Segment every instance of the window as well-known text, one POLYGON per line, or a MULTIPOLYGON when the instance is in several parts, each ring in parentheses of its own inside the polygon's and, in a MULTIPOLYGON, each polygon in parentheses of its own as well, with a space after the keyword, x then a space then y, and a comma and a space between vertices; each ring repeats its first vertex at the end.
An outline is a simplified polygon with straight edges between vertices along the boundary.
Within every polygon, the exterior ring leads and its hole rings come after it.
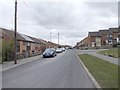
POLYGON ((26 45, 26 42, 23 41, 23 45, 26 45))
POLYGON ((30 50, 30 46, 27 46, 27 50, 30 50))
POLYGON ((22 53, 25 53, 25 50, 22 50, 22 53))

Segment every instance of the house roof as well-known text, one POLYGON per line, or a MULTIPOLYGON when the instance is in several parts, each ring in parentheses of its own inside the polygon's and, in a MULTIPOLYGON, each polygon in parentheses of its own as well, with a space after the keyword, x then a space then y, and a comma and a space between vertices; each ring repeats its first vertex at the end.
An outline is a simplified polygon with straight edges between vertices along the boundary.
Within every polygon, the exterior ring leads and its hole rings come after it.
POLYGON ((42 44, 46 44, 39 39, 34 37, 32 37, 28 36, 37 43, 42 44))
POLYGON ((22 34, 19 33, 19 35, 25 39, 25 41, 34 42, 36 42, 29 37, 29 36, 22 34))
POLYGON ((89 32, 89 35, 95 37, 96 36, 100 37, 102 35, 98 32, 89 32))
MULTIPOLYGON (((28 37, 28 36, 23 34, 17 33, 17 40, 19 40, 31 42, 36 42, 34 41, 28 37)), ((4 33, 11 38, 14 38, 14 31, 3 28, 1 28, 3 33, 4 33)), ((4 36, 3 35, 3 37, 4 37, 4 36)))
POLYGON ((110 31, 111 30, 106 29, 104 30, 99 30, 99 32, 103 35, 109 35, 113 33, 110 31))
MULTIPOLYGON (((14 38, 14 31, 5 29, 6 28, 1 28, 3 33, 7 34, 10 38, 14 38)), ((17 33, 17 39, 20 40, 24 40, 25 42, 25 39, 17 33)))
POLYGON ((58 46, 58 44, 48 41, 48 43, 54 45, 58 46))
POLYGON ((118 31, 119 33, 118 28, 109 28, 110 31, 114 33, 118 33, 118 31))
POLYGON ((81 41, 87 40, 86 39, 89 37, 86 37, 82 40, 81 41))

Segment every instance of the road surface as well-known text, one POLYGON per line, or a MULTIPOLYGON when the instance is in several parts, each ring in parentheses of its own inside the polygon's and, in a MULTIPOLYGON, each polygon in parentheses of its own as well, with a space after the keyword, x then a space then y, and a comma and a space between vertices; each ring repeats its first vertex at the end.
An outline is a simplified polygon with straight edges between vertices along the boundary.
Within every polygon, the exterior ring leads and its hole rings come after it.
POLYGON ((94 88, 94 86, 90 79, 89 78, 87 74, 80 63, 77 57, 76 56, 76 50, 68 50, 63 53, 57 55, 56 57, 52 58, 41 58, 41 57, 37 60, 30 62, 15 68, 4 71, 2 74, 3 77, 2 78, 3 83, 2 84, 3 88, 94 88))

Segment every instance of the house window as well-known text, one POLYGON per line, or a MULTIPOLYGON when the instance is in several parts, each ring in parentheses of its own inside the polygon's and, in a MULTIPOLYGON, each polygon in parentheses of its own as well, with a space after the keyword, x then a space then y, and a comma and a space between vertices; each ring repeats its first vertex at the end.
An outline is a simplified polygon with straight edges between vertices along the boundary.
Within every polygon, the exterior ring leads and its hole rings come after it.
POLYGON ((27 50, 29 51, 30 50, 30 46, 27 46, 27 50))
POLYGON ((26 45, 26 42, 23 42, 23 45, 26 45))
POLYGON ((25 50, 22 50, 22 53, 25 53, 25 50))
POLYGON ((30 46, 30 44, 31 43, 27 42, 27 46, 30 46))

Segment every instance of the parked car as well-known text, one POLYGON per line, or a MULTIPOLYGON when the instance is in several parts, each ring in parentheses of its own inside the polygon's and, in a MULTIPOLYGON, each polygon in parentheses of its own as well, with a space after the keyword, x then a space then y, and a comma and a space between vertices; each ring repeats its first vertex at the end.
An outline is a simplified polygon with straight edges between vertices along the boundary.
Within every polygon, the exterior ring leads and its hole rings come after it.
POLYGON ((62 48, 57 48, 56 51, 56 53, 62 53, 62 51, 63 53, 62 48))
POLYGON ((66 51, 65 50, 64 46, 62 49, 61 47, 62 51, 66 51))
POLYGON ((53 48, 47 48, 43 53, 43 58, 46 57, 53 57, 57 55, 56 52, 57 51, 53 48))
POLYGON ((66 47, 66 50, 70 49, 68 48, 70 47, 66 47))

